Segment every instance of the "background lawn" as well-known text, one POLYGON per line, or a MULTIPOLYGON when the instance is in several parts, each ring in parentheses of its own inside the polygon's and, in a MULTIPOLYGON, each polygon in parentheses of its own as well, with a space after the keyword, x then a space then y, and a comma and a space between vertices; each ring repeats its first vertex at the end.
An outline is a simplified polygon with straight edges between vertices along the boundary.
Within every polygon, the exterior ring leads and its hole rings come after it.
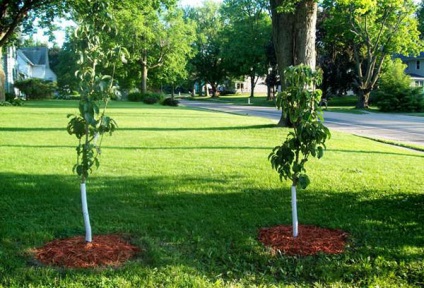
POLYGON ((275 127, 268 119, 192 110, 182 107, 149 106, 138 103, 113 102, 108 114, 118 122, 119 130, 111 137, 105 137, 100 169, 94 172, 88 182, 88 201, 94 234, 121 233, 144 251, 120 269, 109 268, 85 270, 58 269, 39 265, 31 256, 32 249, 54 239, 84 234, 79 195, 79 179, 71 172, 76 156, 77 139, 66 132, 67 114, 76 112, 77 101, 41 101, 27 103, 22 107, 0 107, 0 287, 206 287, 343 286, 418 287, 424 285, 424 192, 422 180, 424 154, 333 131, 325 157, 320 160, 311 160, 307 167, 312 183, 307 190, 298 192, 299 223, 342 229, 350 234, 349 246, 343 255, 301 257, 273 256, 257 240, 258 228, 291 223, 289 182, 281 182, 266 158, 273 148, 282 142, 288 130, 275 127))

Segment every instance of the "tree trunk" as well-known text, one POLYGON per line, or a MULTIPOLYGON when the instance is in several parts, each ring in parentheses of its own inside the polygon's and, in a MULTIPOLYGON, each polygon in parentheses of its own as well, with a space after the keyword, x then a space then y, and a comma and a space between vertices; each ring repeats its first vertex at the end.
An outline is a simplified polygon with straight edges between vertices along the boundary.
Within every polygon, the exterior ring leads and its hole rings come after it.
POLYGON ((296 185, 292 185, 291 188, 291 197, 292 215, 292 219, 293 233, 293 237, 297 237, 298 235, 298 224, 297 205, 297 200, 296 189, 296 185))
POLYGON ((204 88, 205 90, 205 96, 208 97, 210 96, 207 82, 204 87, 206 88, 204 88))
POLYGON ((173 83, 172 85, 171 98, 173 101, 174 99, 174 91, 175 87, 173 83))
POLYGON ((360 90, 358 97, 358 101, 356 107, 356 108, 361 109, 367 109, 369 108, 369 104, 370 90, 360 90))
POLYGON ((142 94, 146 94, 147 92, 147 78, 148 74, 147 59, 147 52, 144 52, 143 58, 141 62, 142 62, 142 77, 141 90, 142 94))
POLYGON ((82 182, 80 186, 81 193, 82 209, 83 216, 85 229, 86 234, 85 239, 86 242, 92 242, 92 236, 91 227, 88 209, 86 193, 86 185, 85 180, 82 180, 82 182))
POLYGON ((251 93, 250 91, 250 97, 253 98, 254 96, 255 82, 255 76, 253 73, 250 77, 250 87, 251 85, 250 89, 251 93))
POLYGON ((6 75, 3 69, 2 54, 2 48, 0 45, 0 102, 5 101, 5 96, 6 82, 6 75))
MULTIPOLYGON (((314 71, 316 64, 315 37, 317 14, 317 3, 313 0, 303 0, 298 3, 293 13, 278 13, 278 7, 283 4, 286 0, 270 0, 272 15, 273 37, 277 60, 283 91, 284 87, 284 71, 287 67, 302 64, 309 65, 314 71)), ((283 126, 287 126, 288 122, 283 114, 278 125, 283 126)))

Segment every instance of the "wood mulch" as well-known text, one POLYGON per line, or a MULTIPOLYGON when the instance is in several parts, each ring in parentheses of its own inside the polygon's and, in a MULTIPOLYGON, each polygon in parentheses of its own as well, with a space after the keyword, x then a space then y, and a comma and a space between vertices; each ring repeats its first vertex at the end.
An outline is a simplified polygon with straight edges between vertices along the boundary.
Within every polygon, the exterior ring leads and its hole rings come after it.
POLYGON ((345 231, 322 228, 308 225, 298 225, 298 235, 295 239, 293 236, 292 226, 288 225, 281 225, 273 227, 260 229, 258 238, 261 243, 272 249, 273 253, 280 252, 286 255, 295 256, 307 256, 321 253, 328 254, 339 254, 344 252, 348 235, 345 231))
POLYGON ((84 237, 80 236, 64 239, 60 239, 54 240, 46 244, 42 247, 35 249, 34 253, 37 260, 46 265, 56 266, 70 268, 83 268, 104 267, 108 266, 119 267, 141 250, 130 244, 118 235, 99 235, 94 236, 91 243, 87 243, 84 237))

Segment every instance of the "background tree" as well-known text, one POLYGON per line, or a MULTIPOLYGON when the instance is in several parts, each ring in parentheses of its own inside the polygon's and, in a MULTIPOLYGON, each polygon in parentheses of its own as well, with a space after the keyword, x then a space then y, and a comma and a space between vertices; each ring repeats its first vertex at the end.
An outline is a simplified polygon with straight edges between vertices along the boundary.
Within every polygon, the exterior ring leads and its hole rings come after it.
MULTIPOLYGON (((66 1, 56 0, 2 0, 0 3, 0 60, 2 57, 2 49, 15 35, 19 29, 28 32, 34 28, 33 24, 36 18, 38 18, 41 27, 52 27, 54 17, 62 14, 65 9, 66 1)), ((0 101, 5 101, 5 96, 4 90, 5 86, 4 79, 0 77, 0 101)), ((4 75, 3 67, 0 64, 0 75, 4 75)))
MULTIPOLYGON (((128 43, 128 47, 131 57, 129 60, 129 73, 124 76, 132 78, 135 74, 139 79, 141 93, 146 93, 147 89, 148 74, 153 70, 159 71, 157 74, 160 75, 161 71, 169 71, 166 75, 170 75, 170 69, 164 67, 167 65, 172 66, 175 73, 180 74, 182 73, 188 58, 192 55, 191 50, 191 43, 194 33, 193 24, 189 21, 184 21, 183 12, 170 6, 158 9, 154 6, 148 6, 144 3, 127 1, 115 8, 117 25, 121 31, 117 38, 111 40, 118 43, 128 43)), ((165 74, 161 75, 162 79, 165 74)))
POLYGON ((241 1, 235 0, 225 0, 223 7, 223 15, 225 26, 222 34, 224 39, 222 55, 225 60, 227 70, 230 75, 236 78, 250 77, 251 94, 250 97, 254 97, 254 89, 259 78, 267 74, 269 66, 266 51, 267 46, 272 36, 271 19, 268 10, 267 2, 262 0, 245 0, 241 1))
MULTIPOLYGON (((272 23, 273 39, 277 58, 279 73, 282 78, 281 83, 284 84, 284 70, 291 66, 302 64, 309 66, 313 70, 315 70, 316 62, 315 39, 317 12, 317 3, 313 0, 270 0, 270 4, 272 13, 272 23)), ((278 125, 285 126, 289 125, 288 119, 283 112, 278 125)), ((282 89, 286 88, 283 85, 282 89)))
POLYGON ((418 30, 420 33, 420 39, 423 39, 424 37, 424 2, 421 0, 417 9, 417 13, 416 11, 417 16, 418 26, 418 30))
POLYGON ((201 7, 191 8, 186 11, 186 17, 195 21, 197 25, 196 30, 197 39, 194 41, 193 46, 195 52, 195 56, 190 61, 189 66, 191 77, 201 85, 202 83, 211 85, 214 98, 217 94, 216 93, 218 84, 226 78, 227 73, 222 55, 222 44, 221 33, 223 28, 223 24, 220 11, 220 4, 213 1, 205 1, 201 7))
POLYGON ((324 7, 330 13, 325 25, 330 38, 343 37, 342 40, 348 43, 352 43, 355 66, 355 80, 354 84, 358 91, 358 99, 357 108, 368 108, 370 92, 374 89, 380 75, 385 59, 396 53, 404 54, 417 53, 421 45, 419 41, 419 33, 417 27, 417 21, 414 15, 416 8, 412 0, 404 0, 400 1, 388 0, 375 1, 351 0, 338 0, 334 1, 324 1, 324 7), (344 33, 338 33, 342 27, 344 33))
POLYGON ((327 10, 322 6, 318 13, 316 40, 318 66, 323 70, 323 80, 320 88, 322 89, 324 99, 332 96, 339 95, 339 96, 346 95, 348 91, 353 89, 353 83, 355 75, 355 69, 353 53, 353 47, 352 42, 344 41, 343 35, 345 31, 342 26, 331 27, 338 30, 328 34, 325 26, 328 15, 327 10))

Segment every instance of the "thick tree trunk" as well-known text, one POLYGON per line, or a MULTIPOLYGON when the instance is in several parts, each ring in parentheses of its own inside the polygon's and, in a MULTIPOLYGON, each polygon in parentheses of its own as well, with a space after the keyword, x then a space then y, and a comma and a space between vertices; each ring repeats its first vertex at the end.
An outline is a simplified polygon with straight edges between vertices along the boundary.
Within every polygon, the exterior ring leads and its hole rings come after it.
POLYGON ((356 108, 361 109, 367 109, 369 108, 369 104, 370 90, 361 90, 359 93, 358 97, 358 101, 356 107, 356 108))
MULTIPOLYGON (((286 1, 282 0, 270 0, 272 14, 273 38, 282 86, 284 90, 284 76, 283 72, 287 67, 302 64, 309 65, 314 71, 316 64, 315 37, 317 14, 317 3, 313 0, 304 0, 296 4, 296 10, 292 13, 278 13, 278 8, 286 1)), ((286 127, 288 123, 283 114, 278 125, 286 127)))
POLYGON ((255 81, 255 75, 251 75, 250 78, 251 82, 250 80, 250 87, 251 85, 250 89, 251 93, 250 91, 250 97, 253 98, 254 96, 254 90, 256 85, 254 84, 256 84, 255 81))

